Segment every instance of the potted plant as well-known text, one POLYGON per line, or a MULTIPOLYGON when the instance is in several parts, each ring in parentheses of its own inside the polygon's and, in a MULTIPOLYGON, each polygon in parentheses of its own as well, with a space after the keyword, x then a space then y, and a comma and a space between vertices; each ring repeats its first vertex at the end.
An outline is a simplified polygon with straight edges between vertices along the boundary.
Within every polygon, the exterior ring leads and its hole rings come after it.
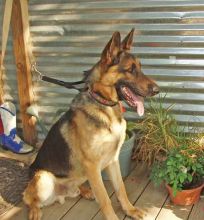
POLYGON ((159 185, 164 182, 169 192, 170 197, 174 204, 183 205, 191 205, 197 202, 200 196, 201 191, 204 186, 204 146, 195 145, 191 146, 185 143, 184 144, 174 148, 170 149, 165 160, 155 162, 153 166, 152 171, 150 176, 152 181, 157 185, 159 185))
POLYGON ((133 159, 140 161, 146 162, 148 165, 152 165, 156 160, 160 160, 166 157, 167 152, 172 148, 179 145, 179 141, 182 137, 183 133, 180 128, 176 120, 172 115, 171 111, 174 105, 172 104, 167 107, 164 107, 165 100, 165 96, 158 96, 158 98, 153 98, 149 99, 149 103, 147 104, 147 108, 145 117, 134 126, 137 130, 137 147, 135 151, 134 149, 133 155, 133 159))

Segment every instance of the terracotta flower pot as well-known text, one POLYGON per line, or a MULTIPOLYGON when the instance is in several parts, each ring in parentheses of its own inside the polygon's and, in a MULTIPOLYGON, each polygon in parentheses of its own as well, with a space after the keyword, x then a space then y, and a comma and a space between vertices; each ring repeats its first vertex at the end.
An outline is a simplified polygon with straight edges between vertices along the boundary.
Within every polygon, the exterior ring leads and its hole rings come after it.
POLYGON ((192 205, 196 203, 199 200, 201 191, 203 189, 204 185, 203 183, 200 187, 198 187, 193 189, 185 190, 184 190, 177 192, 176 196, 173 195, 173 190, 170 186, 166 184, 166 187, 170 195, 171 201, 176 205, 192 205))

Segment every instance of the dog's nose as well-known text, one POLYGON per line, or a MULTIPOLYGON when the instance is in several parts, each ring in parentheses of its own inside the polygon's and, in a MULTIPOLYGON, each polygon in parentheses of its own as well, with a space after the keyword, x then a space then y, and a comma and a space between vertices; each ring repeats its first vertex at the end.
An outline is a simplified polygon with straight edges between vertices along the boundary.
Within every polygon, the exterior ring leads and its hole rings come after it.
POLYGON ((152 96, 158 94, 159 92, 159 87, 156 85, 149 85, 149 92, 150 92, 152 96))

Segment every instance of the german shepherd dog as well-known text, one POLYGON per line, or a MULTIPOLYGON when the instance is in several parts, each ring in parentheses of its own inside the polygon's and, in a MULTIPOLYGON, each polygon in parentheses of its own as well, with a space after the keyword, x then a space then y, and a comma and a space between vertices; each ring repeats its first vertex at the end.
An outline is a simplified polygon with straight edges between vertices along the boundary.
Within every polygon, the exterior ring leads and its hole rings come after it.
POLYGON ((118 159, 120 150, 125 138, 126 124, 122 114, 119 102, 122 100, 126 101, 129 106, 136 110, 140 116, 144 114, 143 98, 147 96, 152 96, 158 93, 159 89, 155 82, 142 73, 140 61, 129 52, 133 42, 134 29, 133 28, 121 43, 120 32, 115 32, 103 51, 100 59, 85 75, 85 81, 87 89, 77 95, 73 100, 69 110, 52 126, 43 144, 30 168, 33 173, 32 177, 27 187, 24 192, 24 201, 29 208, 29 220, 37 220, 41 219, 41 207, 49 205, 56 201, 63 203, 65 197, 75 197, 80 194, 89 199, 94 197, 99 204, 106 220, 119 220, 111 206, 111 202, 104 186, 101 175, 102 169, 106 170, 112 182, 117 197, 121 204, 122 208, 126 214, 134 219, 142 219, 142 212, 136 208, 129 202, 121 175, 118 159), (88 180, 92 189, 88 189, 81 185, 88 180))

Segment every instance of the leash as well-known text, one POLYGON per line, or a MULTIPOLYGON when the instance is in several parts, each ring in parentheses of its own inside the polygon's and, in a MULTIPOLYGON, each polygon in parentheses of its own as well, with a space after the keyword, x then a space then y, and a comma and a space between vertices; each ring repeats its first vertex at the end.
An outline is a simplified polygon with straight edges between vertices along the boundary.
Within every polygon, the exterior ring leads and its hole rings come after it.
MULTIPOLYGON (((60 80, 54 78, 48 77, 42 74, 37 68, 36 63, 31 66, 32 68, 32 72, 34 72, 38 74, 38 79, 37 77, 38 82, 40 80, 48 82, 62 86, 69 89, 75 89, 79 91, 83 91, 89 88, 87 86, 87 88, 82 85, 86 82, 83 80, 82 80, 74 82, 67 82, 60 80), (78 87, 79 86, 81 87, 78 87)), ((126 112, 126 110, 124 106, 123 106, 121 101, 118 102, 120 103, 112 102, 114 101, 109 101, 98 95, 97 93, 89 91, 90 96, 95 100, 101 104, 104 105, 108 106, 112 106, 112 107, 118 104, 119 104, 120 109, 122 113, 126 112)))
POLYGON ((37 73, 38 75, 38 79, 37 77, 38 82, 40 80, 44 81, 58 85, 62 86, 69 89, 75 89, 79 91, 84 91, 86 89, 85 85, 85 81, 83 80, 72 82, 67 82, 60 80, 50 77, 44 75, 37 69, 36 64, 37 63, 33 64, 32 65, 32 72, 37 73))
MULTIPOLYGON (((26 37, 26 38, 28 45, 28 54, 30 62, 32 74, 33 73, 39 74, 38 75, 37 79, 40 80, 55 84, 71 89, 75 89, 79 91, 83 91, 85 89, 83 84, 85 83, 83 80, 75 82, 65 82, 54 78, 48 77, 44 75, 37 69, 36 64, 36 60, 32 50, 32 43, 30 35, 29 27, 29 23, 28 22, 24 22, 23 25, 24 25, 24 29, 27 30, 26 37)), ((22 16, 24 17, 24 21, 28 21, 29 19, 27 4, 24 4, 24 1, 21 1, 21 6, 22 16)))
POLYGON ((21 5, 22 17, 24 17, 24 23, 23 21, 24 28, 27 32, 26 33, 26 38, 28 46, 28 55, 31 67, 32 74, 33 73, 38 74, 37 78, 38 82, 40 80, 55 84, 65 87, 69 89, 75 89, 79 91, 82 91, 86 89, 84 86, 85 86, 85 82, 83 80, 74 82, 67 82, 53 78, 44 75, 37 69, 36 64, 36 59, 33 53, 32 48, 32 42, 29 32, 30 34, 29 27, 29 23, 27 22, 29 19, 27 4, 24 4, 24 1, 20 1, 21 5))
MULTIPOLYGON (((42 74, 37 68, 36 63, 31 66, 32 68, 32 72, 34 72, 38 74, 38 79, 37 77, 38 82, 40 80, 55 84, 62 86, 69 89, 75 89, 79 91, 83 91, 89 88, 87 86, 87 88, 82 85, 86 82, 83 80, 82 80, 74 82, 67 82, 60 80, 54 78, 48 77, 42 74)), ((112 106, 112 107, 118 104, 118 103, 111 101, 105 99, 96 93, 91 91, 89 91, 90 96, 95 100, 101 104, 104 105, 108 106, 112 106)), ((120 109, 122 113, 126 112, 126 110, 124 106, 123 106, 121 101, 119 101, 119 103, 120 109)))

